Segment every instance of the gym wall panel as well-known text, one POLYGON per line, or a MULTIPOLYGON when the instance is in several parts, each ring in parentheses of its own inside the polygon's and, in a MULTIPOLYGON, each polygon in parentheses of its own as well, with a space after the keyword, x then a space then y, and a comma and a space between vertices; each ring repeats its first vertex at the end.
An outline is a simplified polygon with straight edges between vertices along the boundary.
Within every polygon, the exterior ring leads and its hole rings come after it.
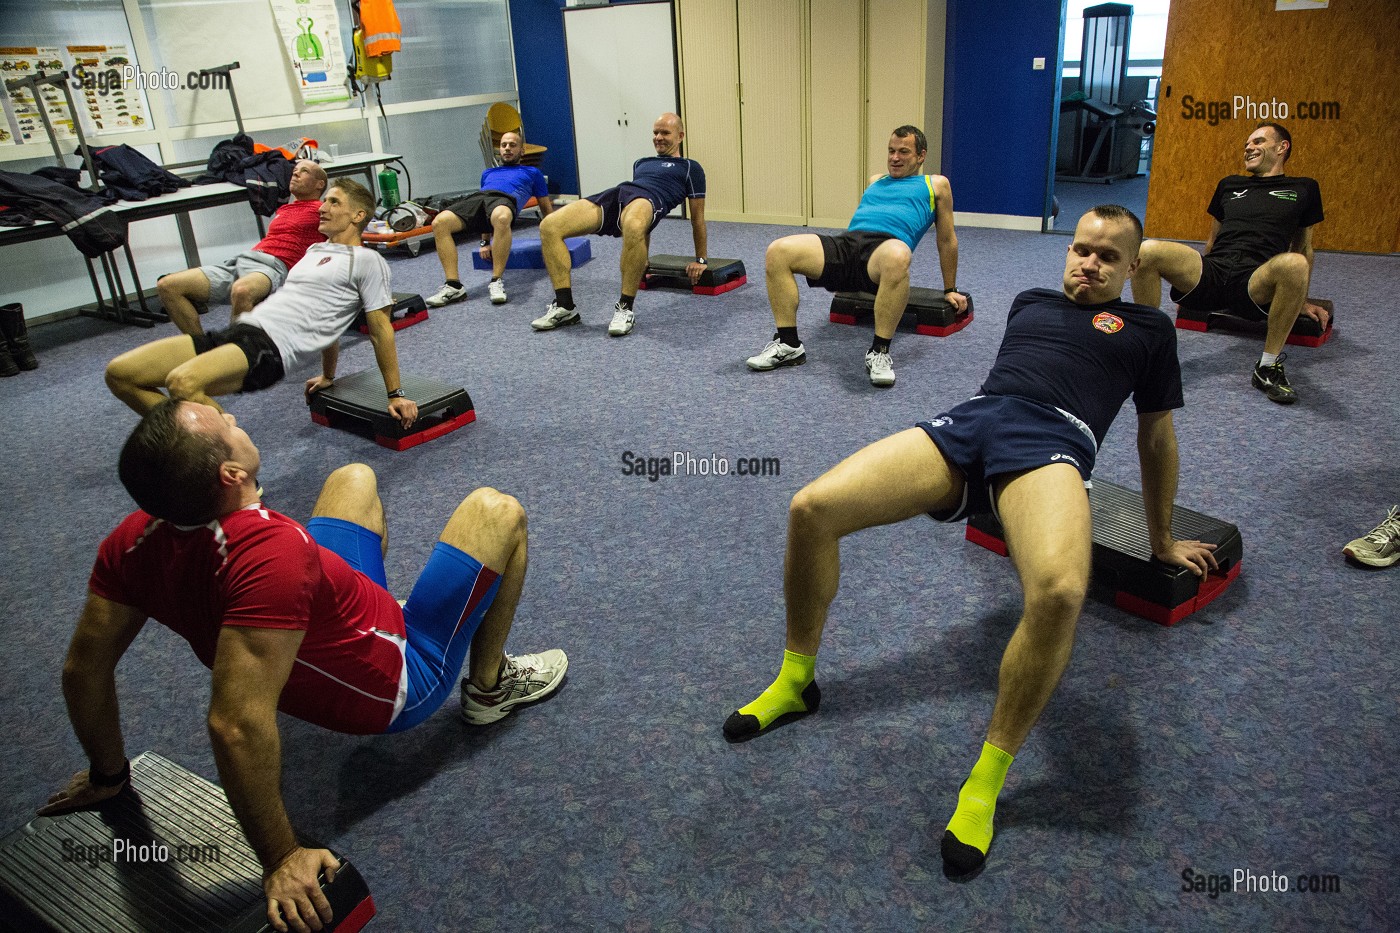
POLYGON ((865 183, 862 123, 863 86, 858 78, 862 68, 862 20, 860 4, 842 0, 811 0, 809 27, 810 42, 809 143, 811 163, 810 221, 813 226, 845 227, 856 207, 865 183))
POLYGON ((1059 34, 1063 0, 948 0, 944 101, 942 173, 950 177, 957 212, 999 215, 1039 227, 1045 202, 1055 91, 1056 69, 1032 70, 1033 57, 1045 57, 1052 64, 1059 54, 1059 34))
POLYGON ((799 142, 803 137, 802 106, 805 65, 806 29, 800 5, 789 0, 743 0, 738 6, 738 35, 741 93, 740 103, 743 151, 744 213, 757 222, 802 224, 805 218, 804 183, 799 142))
POLYGON ((701 163, 706 172, 706 218, 739 219, 744 209, 738 85, 740 80, 737 14, 733 0, 684 0, 676 5, 681 55, 683 114, 686 124, 685 154, 701 163))
POLYGON ((1400 249, 1396 204, 1400 202, 1400 149, 1391 144, 1400 115, 1394 75, 1400 28, 1394 0, 1335 0, 1324 10, 1275 12, 1273 0, 1223 4, 1212 0, 1173 0, 1169 19, 1148 204, 1149 236, 1203 241, 1212 225, 1205 209, 1220 177, 1242 173, 1243 142, 1261 119, 1273 119, 1289 128, 1295 148, 1286 168, 1289 174, 1315 177, 1320 182, 1326 218, 1312 236, 1316 248, 1382 253, 1400 249))
POLYGON ((925 0, 867 0, 866 63, 867 142, 865 175, 883 174, 886 170, 889 137, 891 129, 904 124, 919 125, 924 119, 925 61, 928 15, 925 0))

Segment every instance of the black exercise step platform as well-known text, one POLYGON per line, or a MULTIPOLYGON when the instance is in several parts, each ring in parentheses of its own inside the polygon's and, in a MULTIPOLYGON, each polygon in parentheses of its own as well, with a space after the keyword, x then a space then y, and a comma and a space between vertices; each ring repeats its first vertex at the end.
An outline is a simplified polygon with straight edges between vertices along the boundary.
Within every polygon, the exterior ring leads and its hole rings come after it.
POLYGON ((687 265, 695 261, 694 256, 658 255, 650 258, 640 284, 641 289, 675 288, 691 291, 695 294, 713 296, 735 289, 747 283, 746 270, 742 261, 737 259, 709 258, 705 270, 693 287, 686 272, 687 265))
MULTIPOLYGON (((429 315, 425 300, 420 295, 412 293, 393 293, 394 305, 390 312, 391 324, 394 330, 398 331, 428 319, 429 315)), ((356 319, 355 327, 361 334, 369 334, 365 314, 363 310, 356 319)))
MULTIPOLYGON (((7 930, 86 933, 187 933, 192 930, 255 933, 269 930, 260 866, 220 787, 154 753, 146 752, 131 761, 131 785, 96 808, 50 817, 37 817, 0 840, 0 926, 7 930)), ((321 883, 335 917, 324 929, 350 933, 361 930, 377 911, 363 878, 343 857, 333 884, 321 883)))
POLYGON ((466 389, 429 379, 401 374, 402 387, 408 397, 418 405, 418 418, 410 428, 404 429, 387 409, 387 397, 382 375, 376 368, 338 379, 329 387, 308 398, 312 420, 318 424, 346 429, 373 439, 382 446, 398 451, 405 450, 449 433, 475 421, 477 415, 466 389))
MULTIPOLYGON (((1093 521, 1092 568, 1094 588, 1106 587, 1114 593, 1113 604, 1126 611, 1169 627, 1214 600, 1240 575, 1243 548, 1238 527, 1176 505, 1173 511, 1172 534, 1177 540, 1197 540, 1218 545, 1213 554, 1220 568, 1199 579, 1189 569, 1165 564, 1152 557, 1141 492, 1096 478, 1089 492, 1093 521)), ((1008 552, 1000 522, 991 514, 973 516, 967 522, 966 539, 1005 556, 1008 552)))
MULTIPOLYGON (((1216 329, 1263 336, 1267 329, 1267 320, 1254 321, 1242 318, 1224 311, 1207 311, 1186 309, 1178 306, 1176 324, 1177 329, 1205 332, 1216 329)), ((1308 298, 1308 302, 1318 305, 1328 311, 1328 322, 1325 329, 1314 319, 1300 314, 1286 340, 1289 345, 1317 347, 1325 343, 1332 337, 1335 321, 1333 302, 1329 300, 1308 298)))
MULTIPOLYGON (((973 300, 966 292, 968 303, 965 312, 958 312, 947 301, 943 292, 928 288, 911 287, 905 313, 901 325, 911 314, 915 316, 915 331, 921 335, 947 336, 964 328, 973 321, 973 300)), ((834 323, 853 325, 859 320, 873 319, 875 296, 869 293, 840 292, 835 294, 830 311, 829 320, 834 323)))

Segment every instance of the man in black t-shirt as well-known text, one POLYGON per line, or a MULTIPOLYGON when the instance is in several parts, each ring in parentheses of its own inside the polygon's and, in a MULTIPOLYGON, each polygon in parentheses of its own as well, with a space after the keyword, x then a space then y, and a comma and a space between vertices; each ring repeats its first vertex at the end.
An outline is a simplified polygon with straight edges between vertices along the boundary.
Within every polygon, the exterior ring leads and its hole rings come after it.
POLYGON ((705 174, 699 163, 679 155, 685 135, 679 116, 665 112, 653 124, 654 156, 635 161, 632 180, 562 207, 540 224, 541 251, 556 295, 542 316, 530 322, 535 331, 546 331, 581 322, 571 291, 571 261, 565 239, 591 233, 622 238, 621 273, 621 296, 614 307, 607 333, 616 338, 631 333, 635 318, 633 304, 648 262, 650 234, 660 220, 685 200, 690 216, 696 258, 685 270, 692 284, 698 281, 707 263, 707 234, 704 216, 705 174))
POLYGON ((1183 405, 1175 329, 1161 311, 1120 301, 1122 288, 1136 267, 1142 224, 1123 207, 1108 204, 1083 215, 1070 245, 1061 290, 1024 291, 1014 302, 996 361, 978 396, 932 419, 863 448, 797 493, 790 507, 784 580, 788 648, 778 677, 756 700, 732 713, 723 726, 726 739, 742 742, 782 721, 816 711, 821 697, 814 678, 815 658, 839 580, 841 538, 861 529, 923 515, 949 522, 996 508, 1024 593, 1023 615, 1003 655, 997 699, 981 754, 962 790, 941 844, 947 874, 967 876, 983 865, 992 837, 995 804, 1009 765, 1052 694, 1069 659, 1076 624, 1090 573, 1091 511, 1085 488, 1098 447, 1123 402, 1132 394, 1138 413, 1137 439, 1149 538, 1154 556, 1202 575, 1216 565, 1212 545, 1172 539, 1170 526, 1179 465, 1171 411, 1183 405))
POLYGON ((1153 240, 1142 243, 1139 268, 1131 280, 1134 301, 1156 307, 1160 302, 1160 280, 1171 283, 1171 298, 1186 309, 1223 310, 1250 320, 1268 320, 1264 351, 1252 375, 1253 384, 1275 402, 1289 405, 1298 399, 1283 370, 1283 347, 1300 313, 1316 320, 1325 330, 1328 311, 1306 300, 1313 262, 1312 228, 1324 218, 1319 187, 1312 178, 1287 176, 1283 172, 1292 149, 1290 133, 1278 123, 1262 123, 1251 132, 1245 146, 1245 175, 1221 179, 1207 210, 1214 220, 1204 257, 1185 244, 1153 240))

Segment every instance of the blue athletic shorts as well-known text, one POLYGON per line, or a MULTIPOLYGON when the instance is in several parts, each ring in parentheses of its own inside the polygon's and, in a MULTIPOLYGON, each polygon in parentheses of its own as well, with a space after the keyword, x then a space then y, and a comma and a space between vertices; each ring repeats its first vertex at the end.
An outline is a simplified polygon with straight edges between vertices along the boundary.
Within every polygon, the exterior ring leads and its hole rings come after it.
POLYGON ((1064 461, 1076 467, 1088 486, 1098 446, 1090 429, 1075 417, 1055 407, 1012 396, 977 396, 930 420, 918 423, 949 462, 966 478, 963 499, 952 511, 928 514, 937 521, 956 522, 975 514, 995 513, 992 481, 995 477, 1064 461))
MULTIPOLYGON (((403 608, 407 639, 405 654, 408 688, 406 704, 385 732, 401 732, 420 723, 437 710, 456 687, 472 638, 499 590, 500 576, 466 553, 439 540, 403 608)), ((305 525, 317 543, 338 554, 357 570, 387 589, 380 535, 351 521, 317 516, 305 525)))
POLYGON ((624 208, 633 201, 639 199, 648 201, 652 209, 652 219, 648 229, 648 233, 655 227, 668 211, 651 199, 645 190, 628 183, 624 183, 616 187, 585 198, 602 209, 603 218, 597 234, 621 238, 622 232, 620 225, 621 214, 624 208))

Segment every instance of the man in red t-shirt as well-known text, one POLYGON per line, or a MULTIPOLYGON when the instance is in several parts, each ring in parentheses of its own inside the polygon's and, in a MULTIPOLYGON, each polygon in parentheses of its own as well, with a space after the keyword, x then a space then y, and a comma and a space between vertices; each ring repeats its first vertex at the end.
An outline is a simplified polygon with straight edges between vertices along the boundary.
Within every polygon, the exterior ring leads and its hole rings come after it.
POLYGON ((232 303, 231 322, 248 311, 281 286, 289 271, 304 255, 308 247, 325 239, 318 231, 321 196, 327 186, 327 174, 315 161, 301 159, 294 168, 290 183, 291 201, 277 210, 269 224, 266 236, 250 249, 222 263, 206 265, 163 276, 157 282, 159 297, 166 312, 181 332, 194 336, 204 333, 199 317, 210 301, 232 303))
POLYGON ((184 637, 213 675, 208 722, 215 759, 228 799, 263 867, 269 920, 277 930, 318 928, 333 917, 316 879, 320 870, 332 878, 336 861, 328 851, 303 849, 293 831, 281 799, 277 710, 335 731, 364 734, 404 731, 430 717, 453 690, 470 647, 467 676, 461 683, 462 716, 472 725, 496 722, 518 706, 546 698, 561 686, 569 661, 558 648, 531 655, 506 656, 504 649, 524 582, 527 561, 526 516, 518 501, 491 488, 477 489, 458 505, 402 608, 385 586, 386 524, 374 472, 364 464, 351 464, 330 474, 306 527, 263 506, 258 491, 259 450, 232 417, 206 405, 170 400, 148 412, 124 446, 119 463, 120 478, 139 506, 100 546, 85 604, 64 665, 63 686, 71 723, 91 763, 38 812, 45 816, 95 804, 120 792, 130 778, 116 697, 115 666, 150 617, 184 637))

